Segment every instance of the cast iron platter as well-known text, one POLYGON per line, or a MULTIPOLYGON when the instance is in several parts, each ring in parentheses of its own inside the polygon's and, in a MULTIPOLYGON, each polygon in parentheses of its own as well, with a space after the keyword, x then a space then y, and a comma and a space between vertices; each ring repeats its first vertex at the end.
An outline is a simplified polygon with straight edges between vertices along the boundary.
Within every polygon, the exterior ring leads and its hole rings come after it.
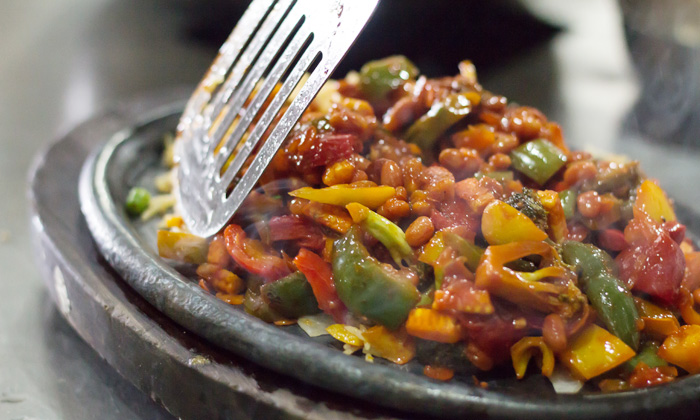
MULTIPOLYGON (((537 374, 518 382, 501 372, 476 375, 489 386, 480 388, 469 375, 444 384, 424 377, 416 363, 401 367, 344 355, 328 338, 309 339, 297 326, 276 327, 263 322, 203 291, 187 274, 187 267, 174 267, 155 256, 155 225, 135 222, 126 217, 121 204, 132 185, 150 185, 159 166, 163 135, 174 130, 188 91, 180 90, 132 101, 83 124, 44 151, 36 162, 31 176, 32 229, 45 280, 56 305, 72 327, 116 370, 179 418, 365 418, 434 416, 444 418, 605 418, 670 416, 688 418, 700 408, 700 375, 655 388, 610 394, 583 391, 576 395, 556 395, 546 380, 537 374)), ((700 231, 700 218, 681 206, 679 216, 693 234, 700 231)))

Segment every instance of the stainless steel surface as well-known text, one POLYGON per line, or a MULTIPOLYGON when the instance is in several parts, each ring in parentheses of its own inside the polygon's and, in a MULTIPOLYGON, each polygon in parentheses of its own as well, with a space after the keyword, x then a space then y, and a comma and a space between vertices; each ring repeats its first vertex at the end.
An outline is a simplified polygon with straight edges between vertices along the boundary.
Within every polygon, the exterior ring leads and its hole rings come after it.
MULTIPOLYGON (((169 415, 121 378, 74 333, 51 304, 35 266, 34 250, 29 241, 25 177, 32 158, 40 148, 80 121, 119 100, 162 87, 183 84, 195 86, 216 52, 184 36, 183 23, 187 16, 169 0, 3 0, 0 4, 0 168, 0 419, 167 419, 169 415)), ((700 189, 695 187, 700 171, 698 148, 664 144, 666 139, 644 139, 623 127, 639 95, 640 86, 627 50, 617 3, 612 0, 532 0, 525 3, 539 14, 567 28, 546 45, 524 52, 499 71, 480 75, 484 86, 522 103, 535 105, 563 125, 566 137, 577 146, 628 154, 641 160, 646 172, 658 178, 671 195, 688 204, 700 204, 700 189)), ((436 45, 435 54, 449 46, 436 45)), ((654 63, 663 72, 663 62, 654 63)))
POLYGON ((223 228, 250 192, 296 122, 349 49, 372 14, 378 0, 336 0, 320 3, 314 0, 283 1, 255 0, 249 7, 220 50, 219 54, 190 100, 178 126, 182 141, 176 155, 178 163, 178 191, 183 218, 192 232, 205 237, 211 236, 223 228), (257 148, 256 155, 245 174, 239 176, 243 165, 257 148), (294 91, 296 95, 280 117, 280 110, 294 91), (274 121, 274 125, 263 145, 257 145, 274 121), (229 192, 232 181, 237 178, 235 185, 229 192), (277 84, 281 87, 270 97, 277 84), (249 130, 254 119, 257 123, 249 130))

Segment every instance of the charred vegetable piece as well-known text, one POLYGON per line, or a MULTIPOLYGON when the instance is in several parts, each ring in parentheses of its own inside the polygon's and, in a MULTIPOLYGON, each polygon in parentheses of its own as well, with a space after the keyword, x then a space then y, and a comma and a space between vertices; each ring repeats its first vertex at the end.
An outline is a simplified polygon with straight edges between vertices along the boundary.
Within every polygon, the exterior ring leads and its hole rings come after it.
POLYGON ((463 92, 449 95, 444 101, 434 103, 428 112, 412 124, 408 129, 405 135, 406 140, 419 146, 424 152, 432 150, 435 141, 448 129, 456 123, 472 112, 473 108, 480 103, 480 95, 476 92, 463 92))
POLYGON ((207 255, 209 246, 206 239, 189 233, 164 230, 159 230, 157 234, 157 244, 159 256, 166 258, 188 263, 197 264, 201 264, 207 261, 207 255))
POLYGON ((389 220, 366 207, 358 203, 351 203, 346 206, 354 222, 358 224, 365 230, 382 243, 389 251, 396 264, 401 265, 402 260, 408 262, 413 262, 415 258, 413 250, 406 240, 404 231, 398 226, 389 220))
POLYGON ((522 193, 514 192, 505 202, 513 207, 525 215, 533 221, 537 227, 543 231, 547 231, 547 218, 548 214, 541 202, 537 194, 532 190, 524 187, 522 193))
POLYGON ((408 80, 413 79, 419 74, 419 71, 412 62, 403 56, 392 56, 381 60, 373 61, 367 63, 360 69, 360 89, 369 100, 374 101, 385 99, 388 94, 399 87, 408 80))
POLYGON ((639 348, 639 332, 637 328, 639 316, 633 297, 620 280, 614 276, 612 263, 609 255, 595 246, 574 241, 569 241, 563 244, 562 256, 565 262, 576 267, 580 272, 580 283, 591 304, 598 314, 601 320, 609 330, 633 349, 639 348))
POLYGON ((265 322, 272 323, 283 318, 283 316, 275 311, 263 298, 261 294, 261 287, 264 282, 264 279, 257 277, 253 277, 248 280, 248 288, 245 294, 243 304, 244 310, 248 313, 265 322))
POLYGON ((512 162, 512 166, 517 170, 536 182, 540 185, 544 185, 551 177, 563 167, 566 162, 566 156, 563 151, 547 140, 541 139, 537 139, 523 144, 511 151, 510 155, 512 162))
POLYGON ((310 285, 305 276, 300 272, 295 272, 287 276, 273 282, 262 285, 260 291, 263 298, 275 311, 284 316, 290 318, 297 318, 306 315, 311 315, 320 312, 317 301, 310 285))
POLYGON ((132 216, 138 216, 142 214, 148 207, 150 200, 151 196, 149 192, 145 189, 140 187, 134 187, 128 192, 125 205, 127 213, 132 216))
POLYGON ((309 187, 301 188, 290 192, 289 195, 299 198, 301 198, 316 202, 340 206, 345 206, 351 203, 359 203, 370 208, 377 208, 386 202, 387 200, 395 195, 395 189, 390 186, 364 187, 359 187, 355 188, 344 184, 340 184, 325 188, 317 189, 309 187))
POLYGON ((473 373, 476 369, 469 360, 466 350, 467 346, 463 343, 442 343, 430 340, 415 339, 416 351, 416 359, 420 364, 451 369, 458 373, 473 373))
POLYGON ((347 234, 334 242, 332 263, 334 283, 339 297, 350 310, 384 326, 393 330, 399 327, 406 319, 410 310, 414 307, 420 297, 418 290, 403 273, 386 264, 381 263, 370 255, 366 248, 362 243, 359 229, 355 225, 347 234))

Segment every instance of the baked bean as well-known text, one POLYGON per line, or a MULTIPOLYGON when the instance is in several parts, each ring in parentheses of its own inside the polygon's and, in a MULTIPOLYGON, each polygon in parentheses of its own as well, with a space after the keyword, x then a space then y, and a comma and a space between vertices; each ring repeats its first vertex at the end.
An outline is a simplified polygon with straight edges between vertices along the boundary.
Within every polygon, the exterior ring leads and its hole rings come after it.
POLYGON ((510 157, 506 154, 500 152, 491 156, 488 160, 489 165, 491 165, 495 171, 505 170, 509 168, 512 162, 510 157))
POLYGON ((358 170, 354 172, 351 182, 354 183, 360 181, 364 181, 368 179, 367 173, 362 170, 358 170))
POLYGON ((595 191, 587 191, 579 195, 577 199, 577 208, 579 212, 583 217, 590 218, 594 218, 598 216, 601 212, 601 202, 599 194, 595 191))
POLYGON ((402 186, 398 186, 395 190, 395 198, 405 201, 408 199, 408 196, 406 188, 402 186))
POLYGON ((419 188, 421 179, 421 174, 424 168, 424 166, 421 161, 417 158, 408 158, 404 163, 403 169, 404 181, 404 185, 409 193, 411 193, 419 188))
POLYGON ((408 202, 395 198, 391 198, 388 200, 377 209, 377 213, 383 216, 392 221, 396 221, 400 219, 409 215, 411 211, 411 207, 408 202))
POLYGON ((396 187, 403 185, 403 172, 400 166, 395 162, 390 160, 386 160, 382 165, 381 172, 380 181, 382 185, 386 185, 396 187))
POLYGON ((432 236, 434 232, 434 227, 431 219, 425 216, 421 216, 412 222, 406 230, 405 234, 407 243, 414 247, 418 247, 426 243, 432 236))
POLYGON ((567 343, 566 327, 560 315, 553 313, 545 316, 542 330, 543 338, 546 344, 556 353, 558 353, 566 349, 567 343))
POLYGON ((440 152, 439 159, 440 164, 444 166, 454 173, 459 179, 471 176, 480 170, 484 162, 476 149, 468 148, 461 148, 457 149, 453 148, 447 148, 440 152))
POLYGON ((492 153, 502 153, 506 154, 508 153, 519 145, 519 141, 517 137, 511 134, 497 132, 495 135, 495 142, 492 149, 492 153))
POLYGON ((565 184, 569 186, 578 184, 581 182, 595 178, 597 171, 596 165, 591 161, 583 160, 574 162, 568 165, 563 175, 563 180, 565 184))
POLYGON ((374 182, 369 180, 364 179, 366 180, 355 181, 349 184, 351 187, 356 188, 360 188, 375 187, 378 185, 374 182))

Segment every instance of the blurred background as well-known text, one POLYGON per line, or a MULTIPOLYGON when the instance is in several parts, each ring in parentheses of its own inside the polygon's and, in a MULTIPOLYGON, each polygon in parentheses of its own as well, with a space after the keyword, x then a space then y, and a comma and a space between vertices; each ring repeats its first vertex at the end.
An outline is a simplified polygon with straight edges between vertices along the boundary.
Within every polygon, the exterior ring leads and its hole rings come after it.
MULTIPOLYGON (((84 120, 120 103, 153 92, 181 87, 193 89, 248 2, 228 0, 3 0, 0 4, 0 270, 0 419, 169 419, 171 415, 123 379, 74 333, 55 309, 43 287, 29 239, 25 180, 32 159, 41 149, 84 120)), ((625 154, 642 161, 642 165, 677 201, 689 205, 700 204, 700 191, 693 186, 700 173, 699 83, 700 3, 690 0, 493 0, 488 2, 459 0, 383 0, 372 21, 337 72, 339 76, 371 59, 399 53, 408 56, 429 76, 455 74, 459 60, 470 59, 476 64, 482 85, 517 102, 537 107, 562 126, 569 143, 595 152, 625 154)))

